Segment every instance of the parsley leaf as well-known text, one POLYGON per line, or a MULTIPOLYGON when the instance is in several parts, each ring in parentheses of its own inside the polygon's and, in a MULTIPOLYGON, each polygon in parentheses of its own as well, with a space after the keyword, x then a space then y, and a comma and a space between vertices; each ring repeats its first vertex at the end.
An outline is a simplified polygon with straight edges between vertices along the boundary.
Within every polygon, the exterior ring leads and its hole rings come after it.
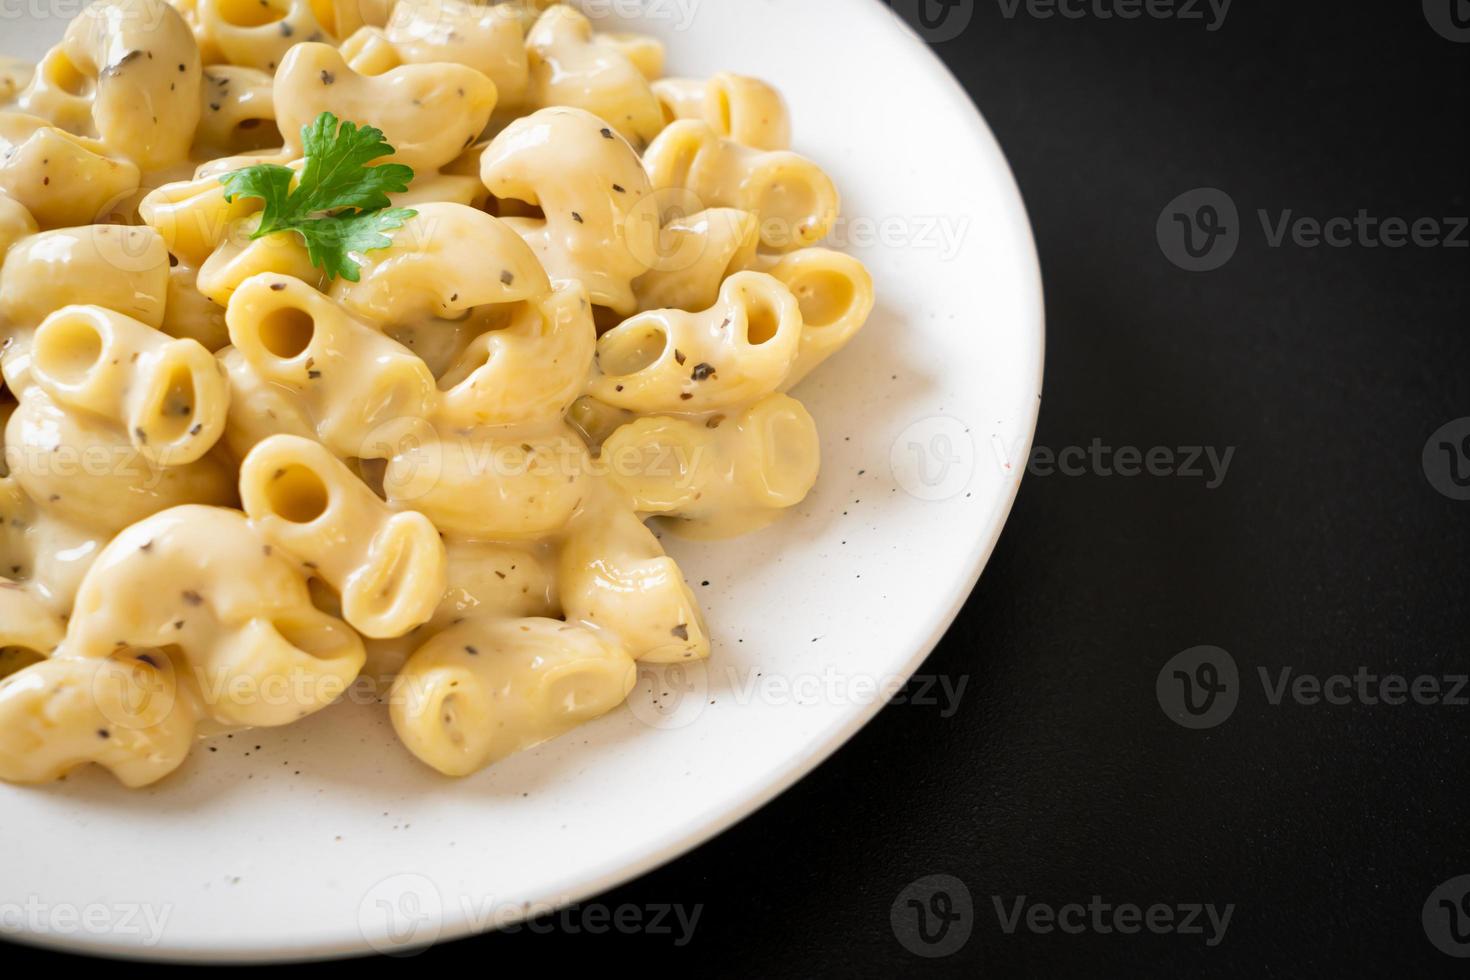
POLYGON ((329 280, 338 277, 357 282, 361 269, 350 253, 385 248, 392 242, 385 233, 398 228, 418 213, 411 209, 390 207, 389 194, 406 190, 415 173, 409 166, 393 163, 368 166, 369 161, 394 153, 379 129, 338 120, 331 112, 323 112, 301 131, 306 162, 294 189, 295 171, 280 164, 259 164, 228 173, 221 178, 229 202, 241 197, 261 199, 264 203, 259 226, 251 237, 255 239, 282 230, 296 231, 305 243, 311 263, 324 270, 329 280))

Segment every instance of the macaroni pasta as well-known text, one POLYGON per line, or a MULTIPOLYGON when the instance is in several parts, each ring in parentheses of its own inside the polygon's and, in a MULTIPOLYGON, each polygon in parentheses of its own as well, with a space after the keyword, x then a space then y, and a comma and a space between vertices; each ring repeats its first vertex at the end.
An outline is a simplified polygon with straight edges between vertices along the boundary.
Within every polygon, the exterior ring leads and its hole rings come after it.
POLYGON ((712 634, 688 583, 647 522, 704 539, 759 529, 803 501, 819 477, 818 427, 790 390, 857 333, 873 307, 873 282, 859 261, 818 245, 837 217, 838 192, 815 163, 791 151, 791 114, 774 87, 750 77, 663 78, 664 48, 641 34, 597 34, 585 14, 549 0, 95 0, 36 65, 0 65, 0 426, 0 780, 42 783, 94 762, 129 787, 151 784, 184 765, 195 741, 244 727, 285 725, 327 707, 366 680, 407 750, 440 772, 462 777, 616 708, 632 691, 639 667, 709 658, 712 634))

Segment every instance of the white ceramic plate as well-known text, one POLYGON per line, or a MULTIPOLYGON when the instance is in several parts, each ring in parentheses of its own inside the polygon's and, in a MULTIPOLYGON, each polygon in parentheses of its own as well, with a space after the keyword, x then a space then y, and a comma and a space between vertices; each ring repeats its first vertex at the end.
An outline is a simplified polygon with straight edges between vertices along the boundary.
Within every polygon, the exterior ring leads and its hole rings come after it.
MULTIPOLYGON (((1044 328, 1039 273, 1024 208, 1001 152, 973 106, 940 62, 878 0, 644 0, 648 17, 626 25, 666 41, 671 75, 731 70, 767 78, 785 91, 796 122, 796 148, 826 167, 844 195, 844 221, 834 238, 873 270, 880 301, 859 339, 798 390, 823 433, 823 475, 811 499, 771 529, 738 541, 696 545, 664 537, 704 605, 716 645, 707 668, 661 676, 645 671, 628 708, 462 782, 442 779, 397 745, 382 707, 343 704, 291 727, 217 739, 156 788, 128 793, 101 770, 81 771, 49 789, 0 788, 0 929, 21 939, 96 954, 235 961, 319 957, 398 948, 465 935, 598 893, 691 849, 758 808, 821 762, 881 708, 880 695, 908 678, 938 641, 978 579, 1016 494, 1039 406, 1044 328)), ((3 54, 37 57, 62 24, 7 20, 3 54)), ((627 9, 628 4, 591 0, 589 12, 627 9)), ((605 12, 596 26, 617 29, 605 12)))

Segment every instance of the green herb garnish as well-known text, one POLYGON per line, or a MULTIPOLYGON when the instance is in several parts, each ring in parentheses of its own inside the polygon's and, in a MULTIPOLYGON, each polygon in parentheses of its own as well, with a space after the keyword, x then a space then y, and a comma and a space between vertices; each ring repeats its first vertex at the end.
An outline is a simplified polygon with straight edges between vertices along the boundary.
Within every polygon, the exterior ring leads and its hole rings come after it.
POLYGON ((324 112, 301 131, 306 163, 294 188, 295 170, 279 164, 259 164, 228 173, 221 178, 227 201, 253 197, 265 201, 260 222, 252 240, 282 230, 296 231, 305 243, 311 263, 324 270, 329 280, 339 276, 353 282, 359 281, 359 266, 350 254, 388 247, 392 240, 384 233, 398 228, 418 213, 411 209, 390 207, 389 193, 404 192, 415 174, 410 167, 392 162, 369 167, 367 162, 394 153, 379 129, 338 120, 331 112, 324 112))

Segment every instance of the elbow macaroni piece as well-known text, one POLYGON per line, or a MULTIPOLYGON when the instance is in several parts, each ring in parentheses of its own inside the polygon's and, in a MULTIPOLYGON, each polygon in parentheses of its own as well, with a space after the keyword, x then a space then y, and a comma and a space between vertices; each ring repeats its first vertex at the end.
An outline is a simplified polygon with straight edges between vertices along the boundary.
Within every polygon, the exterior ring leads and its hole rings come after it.
POLYGON ((653 83, 653 91, 660 101, 668 124, 680 119, 702 120, 720 136, 759 150, 786 150, 790 149, 791 129, 788 111, 779 91, 758 79, 721 72, 707 80, 675 78, 661 79, 653 83))
POLYGON ((760 527, 805 498, 817 479, 821 451, 815 424, 800 403, 786 395, 771 395, 730 420, 718 415, 701 421, 657 416, 644 417, 615 431, 601 449, 612 479, 632 498, 634 508, 642 513, 674 516, 683 520, 673 526, 694 536, 723 537, 760 527))
MULTIPOLYGON (((603 119, 640 151, 663 129, 663 111, 641 68, 630 59, 622 46, 595 43, 590 22, 584 14, 560 3, 547 9, 525 36, 530 68, 527 105, 532 108, 563 106, 579 108, 603 119)), ((649 56, 645 52, 638 57, 647 67, 649 56)))
POLYGON ((278 123, 290 158, 302 156, 301 131, 327 110, 342 118, 377 127, 395 150, 390 159, 412 167, 417 174, 428 175, 448 163, 482 134, 496 102, 495 84, 475 69, 453 64, 408 64, 377 75, 364 75, 354 71, 336 48, 318 42, 294 45, 281 63, 275 79, 274 98, 278 123))
POLYGON ((67 29, 62 42, 47 53, 17 104, 21 109, 52 120, 59 127, 83 136, 92 136, 145 171, 161 169, 187 160, 199 114, 201 64, 197 45, 185 20, 163 0, 98 0, 86 7, 67 29))
POLYGON ((119 203, 131 197, 139 188, 140 172, 135 164, 113 153, 98 140, 80 137, 49 125, 40 117, 0 111, 0 191, 25 208, 40 227, 50 229, 87 224, 111 215, 119 203))
POLYGON ((727 408, 734 404, 755 401, 776 390, 788 374, 798 351, 803 325, 798 302, 781 282, 764 273, 740 272, 726 280, 715 305, 700 313, 671 310, 654 311, 633 317, 603 335, 598 341, 599 374, 589 382, 589 393, 606 404, 642 412, 702 413, 727 408))
POLYGON ((422 511, 444 532, 479 539, 523 541, 555 534, 563 529, 582 502, 589 496, 593 468, 585 446, 570 428, 559 422, 538 432, 497 427, 435 432, 427 423, 415 428, 412 437, 401 438, 384 474, 383 491, 391 506, 422 511))
POLYGON ((121 425, 137 452, 159 466, 175 466, 194 462, 206 453, 222 435, 228 403, 228 388, 212 354, 195 341, 176 339, 130 317, 96 306, 66 306, 47 317, 37 329, 32 342, 31 375, 36 384, 63 408, 93 413, 121 425))
POLYGON ((162 327, 168 296, 169 263, 167 250, 160 236, 150 228, 115 225, 94 225, 53 230, 23 238, 6 253, 0 277, 0 315, 10 326, 36 327, 51 313, 66 305, 91 305, 105 308, 154 328, 162 327))
POLYGON ((300 280, 265 273, 246 280, 230 300, 226 316, 232 344, 260 380, 279 387, 299 405, 300 416, 308 421, 315 436, 341 457, 377 457, 372 444, 402 422, 428 417, 437 394, 435 381, 422 360, 386 336, 355 320, 339 305, 300 280))
POLYGON ((343 53, 354 70, 370 75, 381 74, 402 64, 455 63, 480 72, 494 83, 500 107, 520 104, 524 99, 529 72, 521 15, 514 5, 500 4, 489 6, 457 0, 397 0, 384 28, 361 28, 342 44, 343 53))
POLYGON ((205 158, 240 155, 282 145, 283 140, 276 126, 272 77, 264 71, 244 66, 214 65, 204 69, 199 123, 194 136, 193 156, 205 158))
POLYGON ((195 720, 187 707, 176 702, 171 671, 144 660, 53 659, 34 664, 0 681, 0 779, 20 783, 54 782, 81 764, 94 763, 104 766, 126 787, 140 787, 159 780, 181 765, 195 738, 195 720))
POLYGON ((600 118, 576 108, 550 108, 514 122, 493 140, 482 156, 480 174, 485 187, 498 198, 510 199, 541 208, 545 218, 506 217, 503 221, 523 236, 552 277, 583 281, 593 303, 627 314, 635 305, 630 282, 647 270, 655 253, 659 217, 651 204, 649 181, 633 148, 600 118))
POLYGON ((653 663, 675 663, 709 657, 709 636, 700 610, 676 563, 664 553, 656 538, 630 511, 604 496, 567 535, 560 558, 561 601, 567 620, 606 630, 616 636, 636 660, 653 663))
POLYGON ((438 417, 452 426, 492 425, 560 418, 579 395, 592 364, 596 345, 596 331, 586 294, 578 281, 561 281, 553 292, 538 303, 527 301, 501 308, 506 322, 484 330, 464 350, 438 382, 445 389, 438 417))
POLYGON ((275 435, 256 445, 240 466, 240 490, 243 507, 263 538, 304 563, 341 595, 344 619, 358 631, 372 638, 390 638, 404 635, 430 618, 447 589, 446 550, 434 525, 419 512, 393 513, 343 464, 318 443, 290 435, 275 435))
POLYGON ((6 451, 13 478, 31 500, 44 505, 48 512, 79 526, 110 534, 163 509, 186 503, 224 504, 234 499, 232 472, 212 453, 189 464, 161 466, 139 450, 122 426, 102 415, 62 407, 37 383, 20 393, 19 404, 6 426, 6 451))
POLYGON ((590 630, 556 620, 536 619, 491 621, 474 618, 439 634, 414 653, 392 687, 389 700, 393 726, 412 754, 446 775, 461 777, 514 753, 560 735, 622 703, 636 682, 637 668, 627 652, 590 630))
POLYGON ((331 295, 358 316, 383 326, 414 322, 427 317, 457 318, 477 307, 515 303, 544 297, 550 290, 550 280, 525 242, 504 222, 474 208, 449 202, 419 206, 417 215, 391 233, 392 245, 364 256, 358 282, 339 279, 332 286, 331 295))
POLYGON ((835 187, 825 173, 812 162, 790 151, 759 151, 725 138, 701 120, 679 120, 666 127, 643 156, 654 189, 680 188, 691 192, 708 207, 729 207, 752 212, 759 218, 761 243, 768 250, 783 252, 816 243, 830 231, 838 216, 841 202, 835 187))
POLYGON ((657 309, 704 310, 716 303, 721 284, 733 274, 754 264, 759 244, 758 221, 754 214, 729 208, 714 208, 676 217, 664 224, 659 233, 658 259, 647 272, 633 283, 638 309, 642 311, 657 309))
POLYGON ((797 250, 778 258, 760 257, 752 264, 782 282, 796 298, 802 314, 803 326, 797 357, 782 387, 785 391, 796 385, 821 363, 851 340, 867 320, 874 306, 874 289, 871 275, 858 259, 822 247, 797 250))
POLYGON ((357 675, 366 657, 361 639, 350 627, 312 605, 304 575, 286 558, 261 539, 240 512, 224 508, 188 506, 166 510, 123 530, 100 554, 83 581, 60 657, 97 659, 116 658, 120 651, 154 651, 174 661, 183 697, 197 703, 199 714, 221 725, 272 726, 286 724, 323 707, 342 694, 357 675))

